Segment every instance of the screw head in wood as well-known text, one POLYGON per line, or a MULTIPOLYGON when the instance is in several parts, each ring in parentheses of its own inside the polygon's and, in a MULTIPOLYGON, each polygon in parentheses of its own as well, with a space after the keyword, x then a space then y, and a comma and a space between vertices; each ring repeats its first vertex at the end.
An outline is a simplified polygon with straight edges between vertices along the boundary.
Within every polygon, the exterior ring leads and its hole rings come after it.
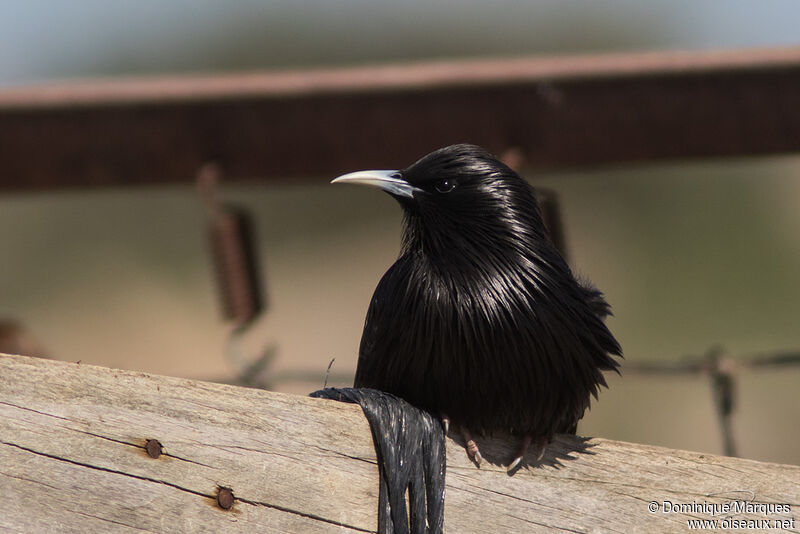
POLYGON ((153 439, 148 439, 145 446, 145 449, 147 453, 151 458, 156 459, 160 456, 162 451, 162 447, 161 443, 157 440, 153 439))
POLYGON ((219 487, 218 489, 217 502, 218 506, 223 509, 228 510, 233 507, 234 501, 234 496, 232 490, 229 488, 219 487))

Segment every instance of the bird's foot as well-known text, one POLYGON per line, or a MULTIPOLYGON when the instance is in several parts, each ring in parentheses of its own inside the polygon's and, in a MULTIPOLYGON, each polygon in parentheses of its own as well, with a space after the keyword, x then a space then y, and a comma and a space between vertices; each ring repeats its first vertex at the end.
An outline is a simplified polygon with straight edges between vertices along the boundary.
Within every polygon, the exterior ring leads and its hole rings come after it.
MULTIPOLYGON (((507 470, 509 473, 513 471, 518 467, 533 441, 531 436, 526 435, 510 464, 508 465, 507 470)), ((533 450, 536 452, 536 461, 539 462, 543 457, 547 443, 547 438, 540 438, 535 441, 533 450)))
POLYGON ((477 467, 479 467, 483 459, 481 455, 477 444, 472 437, 471 433, 467 429, 462 427, 461 430, 462 435, 465 441, 465 446, 467 454, 471 461, 475 463, 477 467))
POLYGON ((508 466, 507 469, 508 472, 512 472, 516 468, 517 468, 528 449, 532 441, 532 436, 526 435, 523 439, 521 444, 514 457, 508 466))
POLYGON ((441 413, 440 416, 443 426, 445 435, 447 435, 449 431, 450 422, 450 418, 445 414, 441 413))

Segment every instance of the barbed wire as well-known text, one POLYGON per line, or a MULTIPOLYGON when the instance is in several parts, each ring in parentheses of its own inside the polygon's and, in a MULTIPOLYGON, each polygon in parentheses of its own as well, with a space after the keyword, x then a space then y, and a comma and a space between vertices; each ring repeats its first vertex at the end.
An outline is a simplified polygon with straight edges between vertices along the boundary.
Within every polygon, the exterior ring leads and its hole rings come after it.
POLYGON ((737 456, 737 449, 732 427, 732 419, 736 406, 736 374, 742 370, 777 368, 800 366, 800 351, 780 351, 735 357, 728 356, 722 346, 716 345, 700 356, 688 356, 679 361, 667 362, 628 361, 623 365, 622 372, 644 375, 707 375, 711 383, 713 401, 720 428, 724 453, 728 456, 737 456))

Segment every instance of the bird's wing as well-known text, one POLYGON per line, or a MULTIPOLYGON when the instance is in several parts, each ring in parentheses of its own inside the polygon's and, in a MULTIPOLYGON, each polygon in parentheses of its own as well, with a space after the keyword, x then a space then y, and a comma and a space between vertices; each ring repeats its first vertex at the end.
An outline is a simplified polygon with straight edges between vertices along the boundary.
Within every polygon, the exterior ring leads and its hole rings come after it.
POLYGON ((407 273, 407 263, 402 257, 385 273, 375 290, 367 313, 359 351, 359 355, 354 384, 355 387, 369 387, 388 391, 388 384, 391 380, 391 373, 396 373, 397 358, 391 355, 388 350, 397 345, 397 339, 390 339, 399 335, 397 323, 398 313, 402 313, 403 302, 408 298, 399 287, 407 273))

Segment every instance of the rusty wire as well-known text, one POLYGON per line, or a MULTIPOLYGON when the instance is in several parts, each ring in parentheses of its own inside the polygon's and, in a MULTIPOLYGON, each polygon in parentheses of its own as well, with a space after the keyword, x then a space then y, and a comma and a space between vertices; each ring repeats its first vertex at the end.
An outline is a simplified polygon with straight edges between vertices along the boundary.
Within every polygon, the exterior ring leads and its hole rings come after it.
POLYGON ((776 368, 780 368, 800 365, 800 351, 784 351, 768 353, 762 353, 734 358, 726 354, 723 348, 717 345, 708 350, 705 354, 698 356, 688 356, 678 361, 658 362, 626 362, 622 372, 643 375, 705 375, 709 378, 715 410, 719 424, 724 454, 728 456, 737 456, 737 448, 732 429, 732 420, 736 407, 736 377, 742 370, 776 368))

